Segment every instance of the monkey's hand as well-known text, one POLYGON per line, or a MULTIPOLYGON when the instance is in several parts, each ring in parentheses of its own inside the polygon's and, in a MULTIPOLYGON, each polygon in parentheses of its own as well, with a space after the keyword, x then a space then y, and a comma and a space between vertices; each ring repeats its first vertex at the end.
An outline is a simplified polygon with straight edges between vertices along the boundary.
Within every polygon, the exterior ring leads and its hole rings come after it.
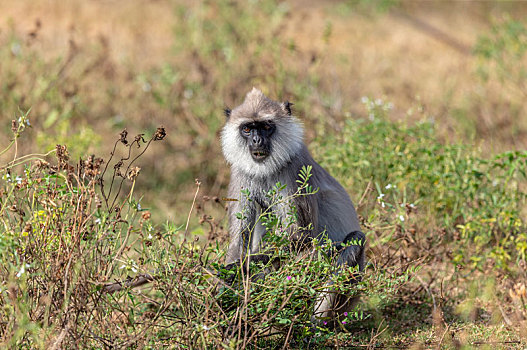
POLYGON ((245 262, 238 260, 230 263, 221 268, 218 272, 218 277, 225 281, 228 284, 232 285, 236 278, 237 274, 242 270, 245 276, 250 276, 252 281, 263 280, 268 273, 270 272, 270 268, 267 266, 270 260, 269 255, 265 254, 255 254, 253 255, 249 255, 245 262), (258 267, 258 270, 262 270, 251 274, 251 263, 260 263, 264 265, 263 269, 258 267))
POLYGON ((341 244, 337 244, 336 248, 338 252, 338 258, 337 263, 339 266, 346 265, 352 267, 358 266, 359 272, 363 272, 365 263, 364 258, 366 239, 364 232, 359 231, 353 231, 347 235, 341 244))
POLYGON ((232 285, 236 277, 238 271, 240 267, 240 261, 235 261, 233 262, 228 264, 220 268, 217 274, 218 278, 224 280, 226 284, 232 285))

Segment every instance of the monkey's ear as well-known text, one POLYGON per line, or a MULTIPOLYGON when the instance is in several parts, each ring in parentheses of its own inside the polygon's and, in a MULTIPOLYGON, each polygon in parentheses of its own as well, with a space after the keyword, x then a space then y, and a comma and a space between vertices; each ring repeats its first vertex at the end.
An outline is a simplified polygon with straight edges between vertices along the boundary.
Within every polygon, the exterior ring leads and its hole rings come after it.
POLYGON ((292 108, 291 108, 294 104, 288 101, 286 101, 282 103, 282 108, 283 106, 284 112, 285 110, 290 117, 292 114, 292 108))
POLYGON ((227 108, 224 109, 224 114, 227 119, 230 117, 231 113, 231 109, 227 108))

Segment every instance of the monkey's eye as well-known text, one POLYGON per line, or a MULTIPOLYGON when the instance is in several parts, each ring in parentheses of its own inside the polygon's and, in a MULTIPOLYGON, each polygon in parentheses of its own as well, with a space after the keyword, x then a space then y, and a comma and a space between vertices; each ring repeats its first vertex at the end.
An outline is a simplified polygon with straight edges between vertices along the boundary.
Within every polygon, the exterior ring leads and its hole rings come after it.
POLYGON ((247 126, 244 126, 242 129, 243 132, 247 134, 250 133, 251 129, 247 126))

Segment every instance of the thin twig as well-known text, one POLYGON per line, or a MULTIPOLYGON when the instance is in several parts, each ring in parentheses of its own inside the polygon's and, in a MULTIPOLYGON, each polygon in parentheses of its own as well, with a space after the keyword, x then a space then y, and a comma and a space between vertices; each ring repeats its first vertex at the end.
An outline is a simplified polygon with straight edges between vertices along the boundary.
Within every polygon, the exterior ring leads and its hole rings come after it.
MULTIPOLYGON (((105 193, 104 188, 104 183, 103 179, 106 173, 108 166, 110 163, 115 153, 117 145, 120 140, 117 140, 114 145, 113 149, 110 153, 110 157, 106 163, 106 164, 103 171, 99 176, 102 196, 105 201, 105 202, 107 209, 109 209, 108 200, 111 192, 111 188, 110 186, 110 191, 107 196, 105 193)), ((112 179, 112 184, 113 182, 113 177, 112 179)))
POLYGON ((0 167, 0 171, 5 171, 6 169, 15 167, 29 161, 34 160, 42 160, 42 159, 38 157, 45 157, 56 151, 56 149, 53 149, 46 153, 42 154, 37 153, 29 154, 14 159, 4 166, 0 167), (33 157, 31 158, 27 159, 29 158, 27 157, 33 157), (13 163, 16 162, 18 163, 13 163))
POLYGON ((437 349, 441 349, 442 344, 445 336, 449 330, 450 326, 451 325, 447 325, 447 326, 444 331, 437 346, 437 349))
MULTIPOLYGON (((124 174, 122 175, 124 176, 119 185, 119 187, 110 207, 110 212, 112 208, 113 209, 115 203, 121 191, 122 187, 123 184, 125 180, 129 170, 134 162, 141 156, 144 154, 153 140, 153 136, 147 143, 144 147, 144 148, 136 157, 131 160, 126 169, 124 174)), ((131 150, 131 146, 134 143, 130 144, 130 148, 131 150)), ((126 159, 121 159, 124 160, 128 160, 128 158, 126 159)), ((139 141, 136 143, 139 144, 139 141)))
POLYGON ((511 341, 475 341, 470 343, 473 345, 492 345, 511 344, 521 344, 521 341, 519 340, 513 340, 511 341))
POLYGON ((55 339, 55 340, 50 348, 50 350, 55 350, 63 348, 61 347, 62 343, 68 332, 70 327, 68 323, 62 330, 59 334, 55 339))
POLYGON ((291 335, 293 326, 298 316, 294 316, 292 320, 291 319, 291 324, 289 328, 288 332, 284 341, 284 346, 281 348, 285 350, 288 345, 289 339, 291 335))
POLYGON ((371 190, 371 186, 372 180, 370 180, 367 185, 365 190, 364 190, 363 194, 360 199, 358 203, 357 204, 357 208, 360 208, 364 199, 366 196, 371 190))
POLYGON ((138 276, 134 279, 130 281, 124 282, 117 282, 104 285, 103 291, 107 293, 112 293, 120 291, 124 289, 138 287, 148 283, 156 279, 152 275, 148 274, 143 274, 138 276))
POLYGON ((373 329, 372 332, 372 336, 368 345, 368 349, 374 349, 376 346, 376 342, 377 338, 381 335, 388 329, 388 325, 387 325, 381 330, 380 330, 382 325, 384 321, 384 319, 383 318, 377 328, 375 335, 373 335, 373 329))
POLYGON ((434 310, 435 311, 437 310, 437 306, 434 295, 433 294, 428 287, 424 282, 419 275, 416 274, 415 276, 419 281, 427 292, 431 297, 432 299, 434 310))
POLYGON ((505 323, 509 326, 513 326, 513 324, 509 317, 506 314, 504 310, 501 305, 498 304, 498 307, 501 313, 503 319, 505 323))
POLYGON ((200 187, 201 183, 197 178, 195 181, 197 187, 192 204, 190 209, 188 215, 185 228, 184 236, 184 240, 186 241, 188 233, 188 229, 192 212, 195 205, 196 200, 200 187))

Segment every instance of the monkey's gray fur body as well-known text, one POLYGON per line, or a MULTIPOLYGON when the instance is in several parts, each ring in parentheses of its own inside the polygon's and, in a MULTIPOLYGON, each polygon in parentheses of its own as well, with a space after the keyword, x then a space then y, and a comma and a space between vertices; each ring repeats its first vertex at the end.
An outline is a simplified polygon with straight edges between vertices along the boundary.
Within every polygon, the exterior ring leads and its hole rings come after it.
MULTIPOLYGON (((257 222, 259 215, 271 205, 266 193, 279 182, 286 186, 282 194, 289 197, 297 190, 299 174, 303 166, 312 166, 311 177, 308 182, 313 188, 318 190, 315 194, 293 198, 293 204, 296 208, 298 221, 290 228, 291 240, 301 242, 311 238, 321 238, 323 234, 337 246, 347 242, 352 244, 340 250, 337 265, 358 266, 361 272, 364 267, 364 247, 365 237, 361 230, 355 209, 348 195, 341 185, 313 159, 303 141, 303 129, 301 124, 290 112, 289 104, 272 101, 254 87, 241 105, 232 110, 222 133, 222 144, 225 158, 231 165, 231 176, 229 188, 229 197, 238 200, 229 203, 229 221, 230 245, 227 253, 226 264, 244 261, 247 262, 251 255, 257 255, 262 252, 262 238, 265 233, 264 227, 257 222), (252 158, 246 141, 240 132, 241 125, 252 122, 272 122, 276 129, 270 138, 271 148, 268 156, 262 161, 257 161, 252 158), (236 218, 235 213, 243 213, 243 219, 236 218), (248 189, 249 198, 240 192, 248 189), (310 223, 312 230, 306 230, 310 223)), ((315 309, 315 317, 320 318, 333 318, 347 310, 354 301, 341 302, 331 291, 328 283, 328 291, 319 296, 315 309)), ((292 203, 284 203, 272 208, 273 212, 282 218, 286 217, 292 203)))

